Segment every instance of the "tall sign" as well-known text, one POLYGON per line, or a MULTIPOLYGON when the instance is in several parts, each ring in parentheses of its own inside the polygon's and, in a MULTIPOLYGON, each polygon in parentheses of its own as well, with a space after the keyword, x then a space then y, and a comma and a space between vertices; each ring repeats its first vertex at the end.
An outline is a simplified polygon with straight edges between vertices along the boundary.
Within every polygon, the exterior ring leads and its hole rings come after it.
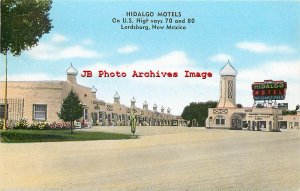
POLYGON ((285 98, 286 93, 287 83, 283 81, 264 80, 264 82, 254 82, 252 85, 252 90, 253 98, 255 101, 264 100, 284 100, 285 98))

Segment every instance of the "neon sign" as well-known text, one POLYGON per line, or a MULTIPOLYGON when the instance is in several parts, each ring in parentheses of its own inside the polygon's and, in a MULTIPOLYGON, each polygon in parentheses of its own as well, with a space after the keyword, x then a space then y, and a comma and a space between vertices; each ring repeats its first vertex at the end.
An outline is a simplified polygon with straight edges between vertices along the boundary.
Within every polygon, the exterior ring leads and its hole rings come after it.
POLYGON ((252 84, 252 89, 253 99, 256 100, 284 100, 285 98, 286 93, 287 83, 283 81, 264 80, 264 82, 254 82, 254 84, 252 84))

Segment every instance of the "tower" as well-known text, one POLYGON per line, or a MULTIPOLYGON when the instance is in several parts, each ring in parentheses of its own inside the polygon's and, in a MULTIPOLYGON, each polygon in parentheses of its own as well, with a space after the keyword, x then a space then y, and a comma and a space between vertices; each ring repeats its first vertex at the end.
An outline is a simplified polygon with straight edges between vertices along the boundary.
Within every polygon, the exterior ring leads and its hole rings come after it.
POLYGON ((76 75, 77 77, 78 72, 73 66, 71 62, 71 66, 66 70, 67 76, 67 81, 73 84, 77 84, 76 75))
POLYGON ((93 86, 91 89, 92 94, 95 99, 96 97, 97 89, 93 86))
POLYGON ((144 110, 148 110, 148 103, 145 101, 143 104, 143 108, 144 110))
POLYGON ((161 108, 161 113, 164 113, 164 109, 165 109, 163 105, 161 108))
POLYGON ((167 108, 167 114, 170 114, 171 110, 170 108, 167 108))
POLYGON ((153 107, 153 111, 157 112, 157 104, 154 104, 153 107))
POLYGON ((131 99, 131 107, 135 107, 135 103, 136 101, 134 97, 131 99))
POLYGON ((238 73, 233 67, 228 60, 227 64, 220 70, 220 93, 219 102, 217 107, 219 108, 228 107, 236 107, 236 77, 238 73))
POLYGON ((120 104, 120 97, 117 91, 116 93, 113 98, 114 98, 114 103, 116 103, 120 104))

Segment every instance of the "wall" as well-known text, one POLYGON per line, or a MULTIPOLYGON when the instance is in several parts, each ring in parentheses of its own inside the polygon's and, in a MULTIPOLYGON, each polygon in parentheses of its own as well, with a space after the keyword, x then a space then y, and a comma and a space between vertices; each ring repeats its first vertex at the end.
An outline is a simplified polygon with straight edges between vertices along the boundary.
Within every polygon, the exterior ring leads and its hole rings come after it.
MULTIPOLYGON (((33 104, 47 104, 47 121, 59 121, 57 113, 60 108, 60 104, 62 100, 62 86, 63 82, 59 81, 55 81, 33 82, 22 82, 16 81, 14 82, 8 82, 8 93, 7 91, 8 98, 24 98, 24 110, 23 117, 29 120, 29 122, 33 122, 33 104)), ((0 97, 4 99, 4 88, 2 88, 1 88, 0 97)), ((0 86, 4 87, 4 83, 2 81, 0 86)))

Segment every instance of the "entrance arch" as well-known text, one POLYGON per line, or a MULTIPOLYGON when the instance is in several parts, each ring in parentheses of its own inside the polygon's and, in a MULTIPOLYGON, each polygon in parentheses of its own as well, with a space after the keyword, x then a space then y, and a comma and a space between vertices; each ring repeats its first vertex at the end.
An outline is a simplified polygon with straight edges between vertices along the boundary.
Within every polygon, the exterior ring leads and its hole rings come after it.
POLYGON ((242 118, 243 118, 241 113, 235 113, 231 116, 231 120, 230 129, 237 130, 241 130, 242 128, 242 118))

